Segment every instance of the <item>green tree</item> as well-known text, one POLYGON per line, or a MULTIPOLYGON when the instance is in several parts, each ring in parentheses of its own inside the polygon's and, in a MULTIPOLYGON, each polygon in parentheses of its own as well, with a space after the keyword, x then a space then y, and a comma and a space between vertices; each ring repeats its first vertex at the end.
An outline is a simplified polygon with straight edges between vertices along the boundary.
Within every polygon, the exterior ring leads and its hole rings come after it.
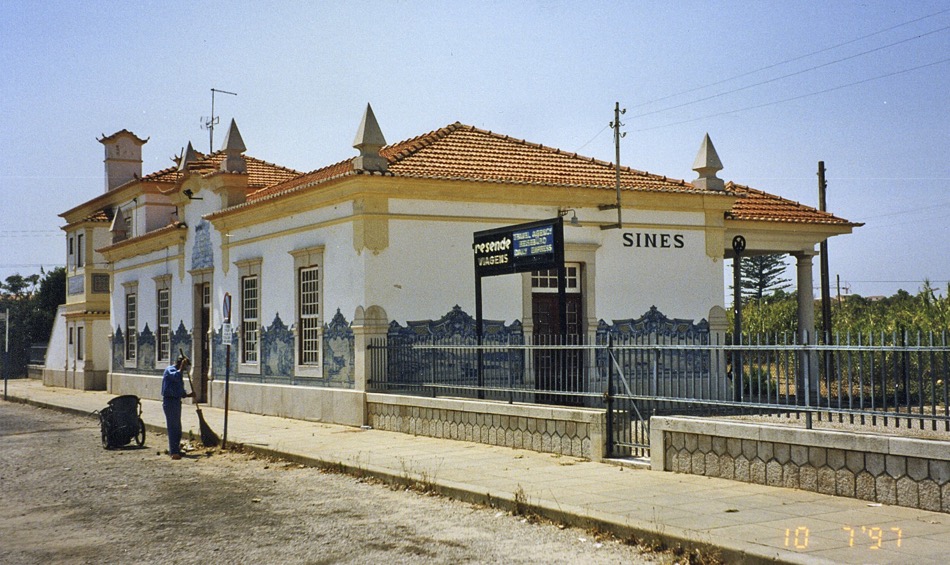
POLYGON ((784 261, 785 254, 770 254, 746 257, 742 259, 740 270, 742 295, 746 299, 750 298, 761 302, 765 297, 778 291, 783 291, 791 286, 789 279, 783 277, 787 267, 784 261))
POLYGON ((9 276, 5 279, 5 283, 0 286, 4 293, 15 297, 23 295, 25 290, 29 283, 23 276, 17 273, 9 276))
POLYGON ((48 343, 58 306, 65 302, 65 269, 59 268, 43 274, 42 279, 38 274, 25 277, 18 274, 8 277, 0 293, 0 311, 9 312, 9 345, 8 366, 3 369, 8 371, 11 378, 25 375, 30 356, 31 345, 35 343, 48 343))

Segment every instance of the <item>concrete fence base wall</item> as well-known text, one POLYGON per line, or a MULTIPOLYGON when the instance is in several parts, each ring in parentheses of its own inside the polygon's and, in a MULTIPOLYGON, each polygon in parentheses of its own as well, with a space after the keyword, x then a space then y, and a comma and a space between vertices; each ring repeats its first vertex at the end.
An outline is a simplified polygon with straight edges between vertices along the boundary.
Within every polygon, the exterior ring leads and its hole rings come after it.
POLYGON ((651 465, 653 469, 717 477, 746 482, 806 490, 882 503, 950 513, 950 443, 944 441, 825 430, 813 430, 685 417, 653 417, 650 422, 651 465))
MULTIPOLYGON (((365 423, 365 392, 343 389, 237 382, 231 382, 228 397, 228 409, 244 412, 359 427, 365 423)), ((210 382, 210 404, 217 408, 225 408, 225 382, 217 379, 210 382)))
MULTIPOLYGON (((604 458, 606 439, 606 415, 602 409, 555 407, 497 402, 370 393, 356 390, 239 382, 231 382, 228 397, 228 408, 236 411, 353 426, 370 425, 375 429, 566 455, 598 461, 604 458)), ((107 390, 114 394, 133 394, 143 398, 160 400, 162 376, 125 373, 109 373, 107 390)), ((225 401, 224 380, 216 379, 209 383, 209 405, 223 409, 225 401)))
POLYGON ((459 440, 573 456, 598 461, 604 457, 606 420, 604 411, 579 408, 564 408, 455 399, 419 397, 369 393, 367 397, 367 423, 376 429, 433 437, 459 440))

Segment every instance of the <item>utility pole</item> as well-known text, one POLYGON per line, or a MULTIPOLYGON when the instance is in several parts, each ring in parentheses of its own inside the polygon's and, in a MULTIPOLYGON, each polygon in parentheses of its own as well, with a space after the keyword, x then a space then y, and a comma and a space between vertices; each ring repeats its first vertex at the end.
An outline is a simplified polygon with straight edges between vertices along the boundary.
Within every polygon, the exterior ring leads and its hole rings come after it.
POLYGON ((5 332, 4 347, 3 366, 4 394, 4 400, 7 401, 7 389, 9 374, 9 337, 10 315, 9 307, 0 319, 2 319, 5 323, 5 332))
POLYGON ((219 119, 215 114, 215 93, 220 93, 237 96, 237 93, 211 88, 211 116, 208 118, 202 118, 202 129, 209 129, 209 154, 214 153, 213 144, 213 135, 214 127, 219 123, 219 119))
MULTIPOLYGON (((827 345, 830 339, 832 332, 832 318, 830 292, 830 277, 827 239, 823 239, 820 244, 820 274, 822 317, 822 321, 824 332, 825 344, 827 345)), ((818 168, 819 211, 827 211, 826 196, 827 184, 825 178, 825 167, 823 161, 818 161, 818 168)))
POLYGON ((602 230, 618 228, 622 228, 621 205, 620 159, 620 139, 626 136, 626 132, 620 133, 620 127, 624 125, 620 121, 620 115, 625 113, 627 109, 621 109, 618 102, 615 103, 615 114, 614 121, 609 124, 614 130, 615 154, 615 172, 616 200, 616 204, 603 205, 597 206, 601 210, 608 210, 616 208, 617 212, 617 223, 604 225, 599 226, 602 230))
MULTIPOLYGON (((833 330, 830 291, 830 279, 827 237, 820 244, 820 282, 823 335, 823 341, 825 345, 829 345, 832 339, 833 330)), ((827 211, 826 194, 827 184, 825 178, 825 167, 823 161, 818 161, 818 171, 819 211, 827 211)), ((835 370, 834 361, 830 352, 826 351, 823 354, 823 364, 825 379, 830 379, 835 370)))

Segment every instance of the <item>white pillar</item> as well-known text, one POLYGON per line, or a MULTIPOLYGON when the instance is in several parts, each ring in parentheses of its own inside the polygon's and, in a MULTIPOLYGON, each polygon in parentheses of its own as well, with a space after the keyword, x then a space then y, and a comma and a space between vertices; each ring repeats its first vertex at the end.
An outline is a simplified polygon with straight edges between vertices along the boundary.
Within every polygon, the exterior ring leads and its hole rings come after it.
MULTIPOLYGON (((813 280, 813 258, 817 253, 812 249, 795 253, 797 272, 798 330, 797 335, 800 343, 815 344, 815 326, 813 280)), ((799 403, 812 405, 817 398, 818 384, 816 373, 818 365, 816 355, 801 355, 800 360, 800 370, 797 376, 796 393, 799 403)))

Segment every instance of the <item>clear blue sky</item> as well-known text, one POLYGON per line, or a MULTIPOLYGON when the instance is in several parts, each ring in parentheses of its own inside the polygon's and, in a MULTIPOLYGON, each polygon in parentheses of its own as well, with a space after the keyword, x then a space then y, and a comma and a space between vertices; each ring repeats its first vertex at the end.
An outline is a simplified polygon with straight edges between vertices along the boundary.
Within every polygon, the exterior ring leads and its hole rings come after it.
POLYGON ((190 140, 200 151, 208 151, 208 132, 200 128, 200 117, 210 115, 210 88, 239 93, 215 97, 222 124, 235 117, 251 156, 307 171, 356 155, 351 146, 365 103, 371 102, 388 142, 396 142, 457 121, 613 162, 611 121, 616 100, 626 109, 621 164, 672 177, 694 179, 690 168, 704 133, 710 133, 725 167, 720 177, 817 206, 817 161, 826 161, 830 211, 866 226, 830 241, 831 270, 851 292, 867 295, 891 294, 900 287, 915 293, 926 277, 946 289, 950 274, 950 47, 950 1, 729 2, 183 2, 0 2, 0 190, 4 199, 0 237, 0 279, 65 262, 60 213, 103 192, 103 149, 95 138, 125 128, 150 141, 144 147, 144 173, 165 168, 190 140))

